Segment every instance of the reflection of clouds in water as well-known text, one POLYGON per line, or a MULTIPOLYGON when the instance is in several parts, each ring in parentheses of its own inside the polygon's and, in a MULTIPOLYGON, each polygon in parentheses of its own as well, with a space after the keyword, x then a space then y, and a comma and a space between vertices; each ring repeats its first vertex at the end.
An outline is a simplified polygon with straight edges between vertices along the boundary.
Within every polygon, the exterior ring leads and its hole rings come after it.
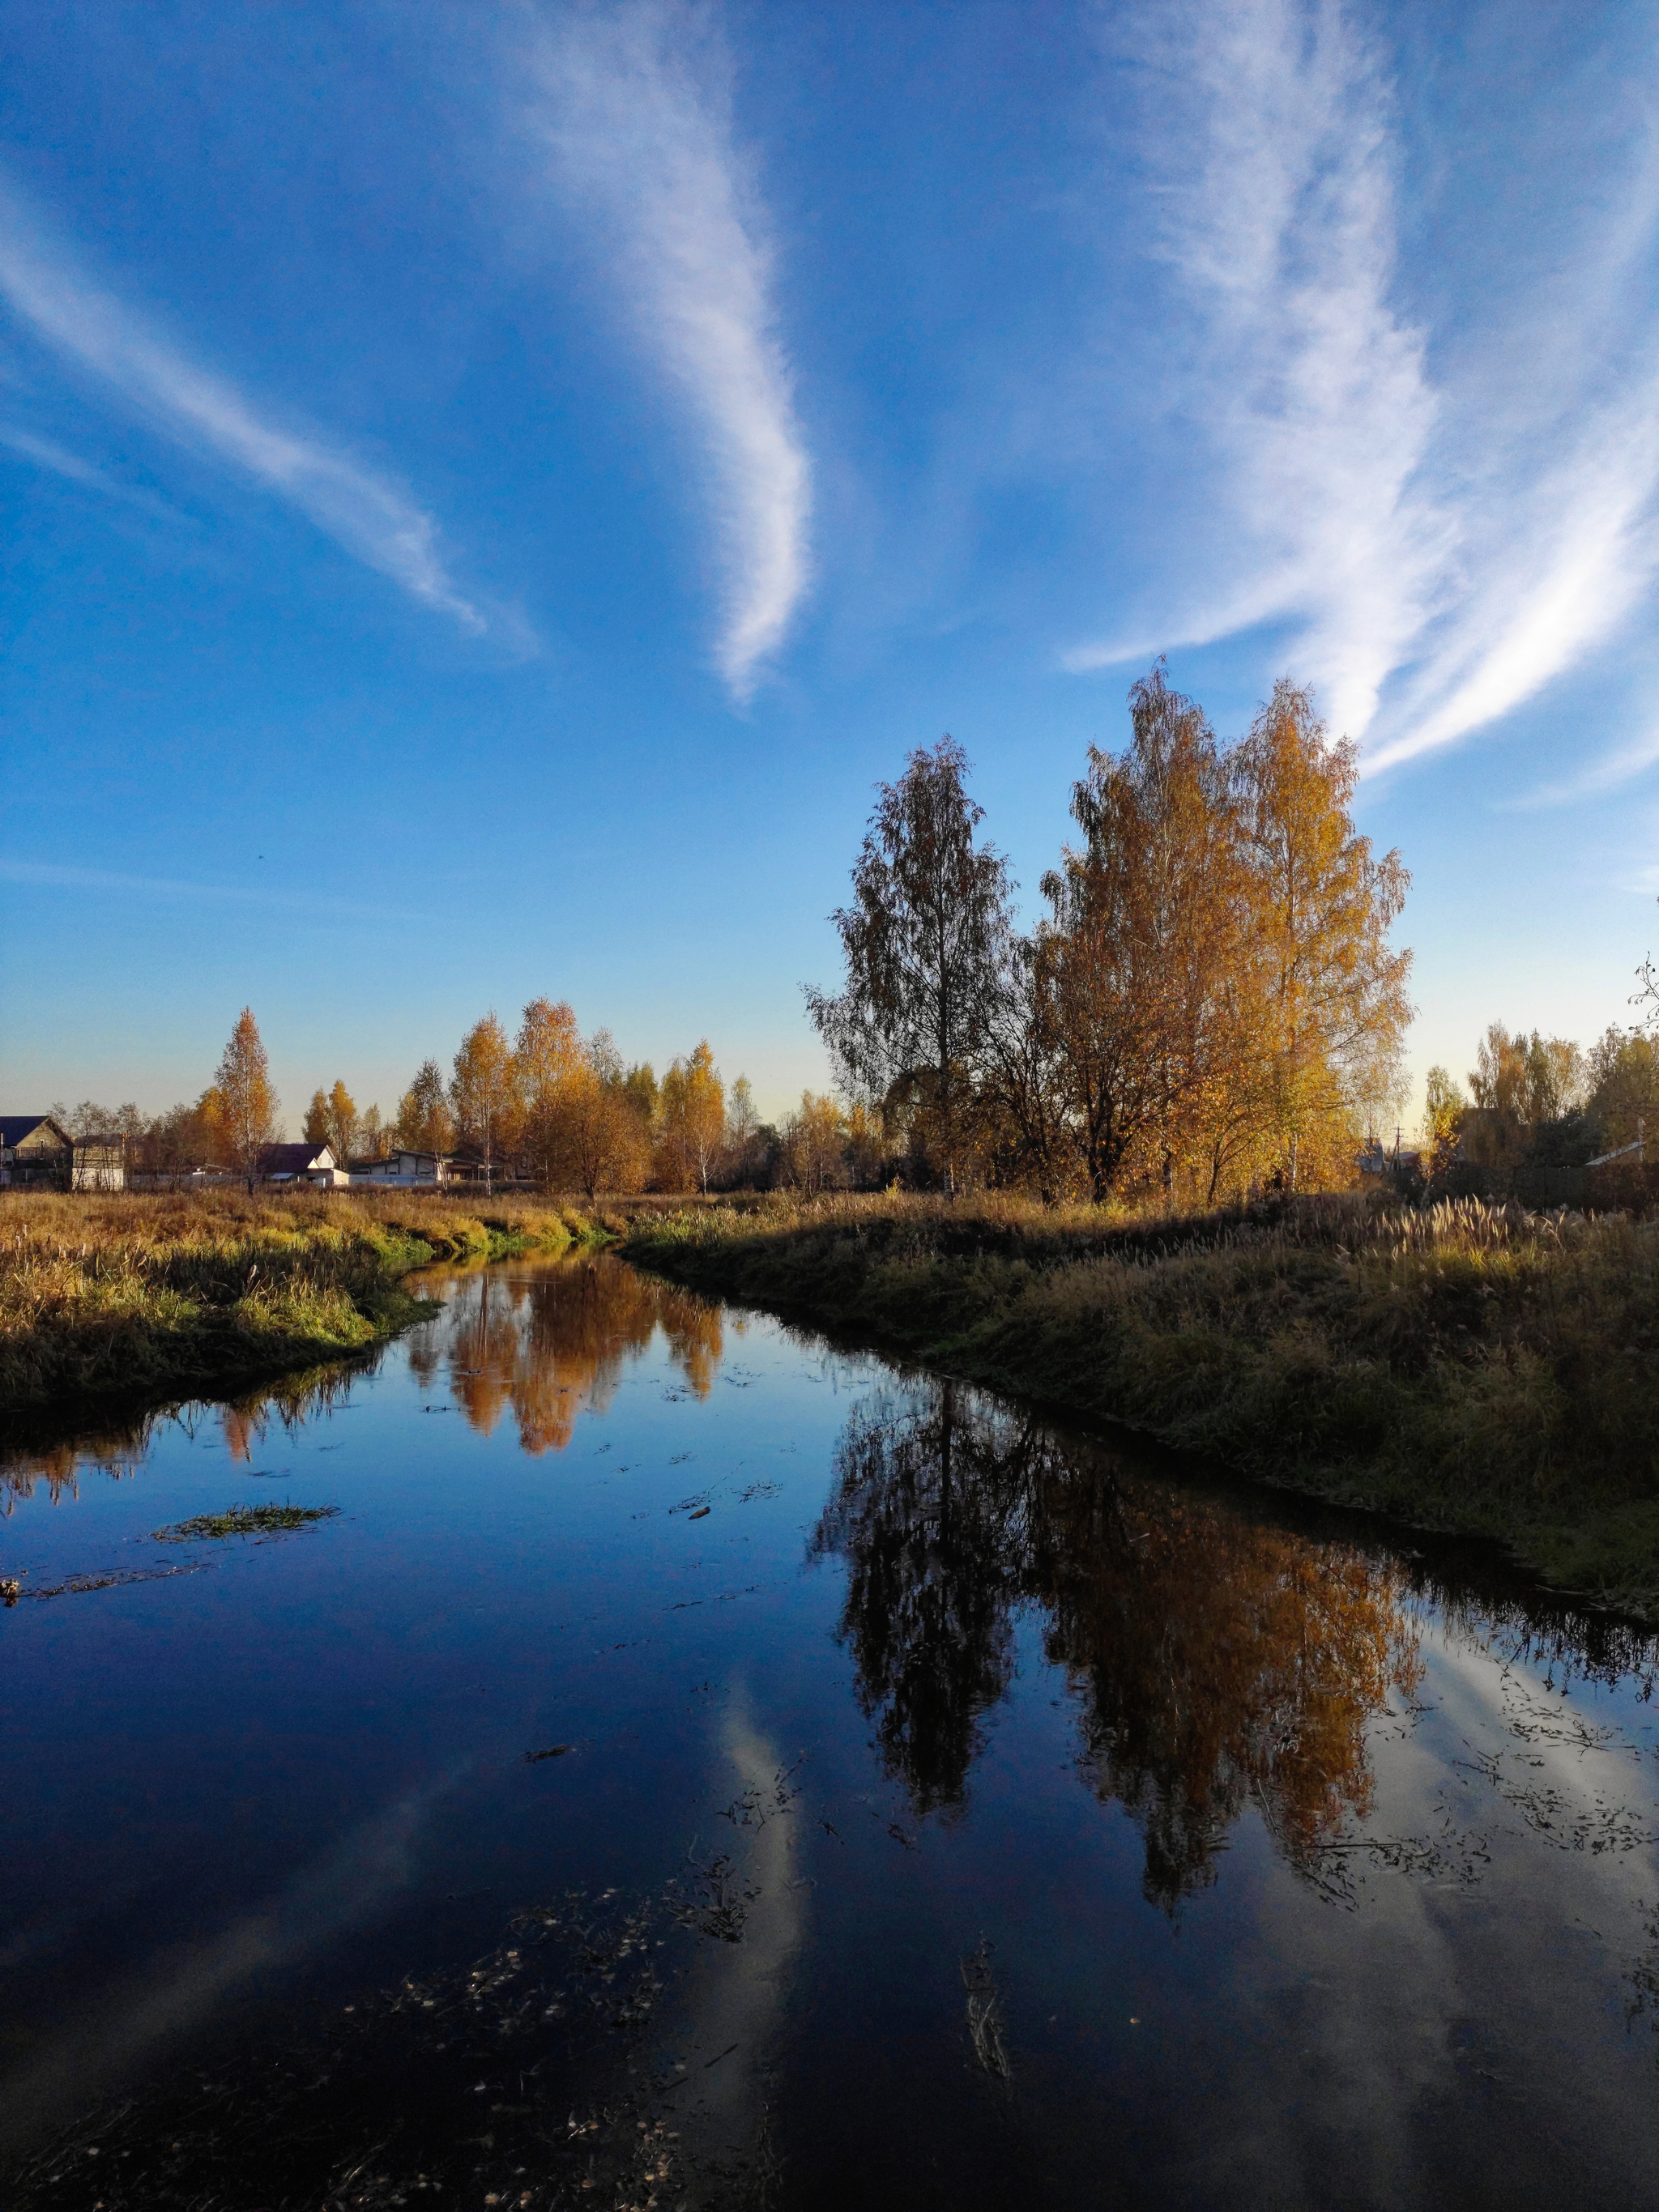
POLYGON ((173 1964, 138 1969, 127 1990, 112 1991, 91 2015, 72 2023, 14 2073, 0 2081, 0 2129, 9 2135, 45 2129, 64 2113, 86 2103, 100 2075, 131 2072, 172 2039, 203 2026, 255 1975, 293 1962, 381 1912, 414 1877, 416 1842, 439 1802, 463 1779, 471 1763, 464 1761, 352 1830, 259 1911, 245 1915, 173 1964))
POLYGON ((785 1759, 757 1729, 742 1689, 734 1688, 725 1719, 721 1747, 743 1792, 768 1815, 751 1831, 738 1828, 738 1837, 750 1837, 738 1869, 750 1898, 740 1942, 708 1942, 702 1947, 678 2032, 684 2039, 684 2079, 671 2098, 686 2149, 698 2163, 756 2158, 761 2148, 765 2115, 758 2071, 780 2028, 787 1985, 803 1939, 805 1887, 795 1887, 797 1822, 792 1812, 775 1808, 776 1785, 785 1759))
MULTIPOLYGON (((1583 2198, 1626 2202, 1630 2173, 1659 2147, 1646 2036, 1608 2045, 1608 1999, 1650 1942, 1643 1902, 1655 1894, 1653 1849, 1621 1847, 1608 1810, 1626 1804, 1654 1827, 1651 1781, 1622 1742, 1579 1748, 1516 1735, 1516 1694, 1538 1703, 1535 1686, 1458 1638, 1425 1635, 1423 1703, 1432 1708, 1407 1735, 1383 1730, 1376 1743, 1372 1833, 1411 1833, 1433 1808, 1486 1841, 1474 1879, 1402 1877, 1379 1866, 1358 1869, 1356 1904, 1365 1917, 1363 1949, 1356 1954, 1353 1914, 1337 1908, 1313 1912, 1295 1872, 1243 1832, 1235 1874, 1255 1863, 1249 1912, 1237 1923, 1230 1964, 1237 2009, 1227 2037, 1205 2051, 1206 2126, 1189 2180, 1196 2201, 1326 2203, 1333 2166, 1366 2175, 1367 2203, 1423 2203, 1425 2172, 1436 2173, 1436 2202, 1494 2202, 1493 2144, 1475 2124, 1465 2129, 1467 2166, 1446 2165, 1446 2113, 1463 2100, 1492 2128, 1553 2142, 1577 2160, 1583 2198), (1547 1789, 1560 1809, 1559 1834, 1540 1835, 1514 1801, 1514 1787, 1547 1789), (1501 1785, 1492 1785, 1487 1753, 1505 1760, 1501 1785), (1595 2068, 1565 2062, 1592 2048, 1604 2056, 1595 2068)), ((1515 2202, 1510 2158, 1502 2200, 1515 2202)))

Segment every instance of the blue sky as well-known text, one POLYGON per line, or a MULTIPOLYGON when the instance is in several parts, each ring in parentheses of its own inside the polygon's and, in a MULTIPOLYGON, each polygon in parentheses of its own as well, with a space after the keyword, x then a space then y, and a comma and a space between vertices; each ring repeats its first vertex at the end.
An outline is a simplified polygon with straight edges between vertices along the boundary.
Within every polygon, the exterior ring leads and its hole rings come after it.
POLYGON ((1330 722, 1364 746, 1363 827, 1414 872, 1402 935, 1417 949, 1414 1064, 1466 1069, 1491 1018, 1588 1038, 1626 1016, 1633 967, 1659 936, 1659 624, 1653 607, 1659 453, 1659 16, 1638 6, 971 5, 190 6, 11 5, 0 51, 0 681, 8 770, 0 835, 0 1104, 194 1097, 245 1001, 257 1011, 290 1116, 335 1076, 388 1109, 426 1054, 447 1059, 471 1018, 547 992, 659 1065, 704 1035, 771 1111, 826 1075, 797 988, 836 977, 831 927, 876 781, 946 729, 967 745, 990 827, 1034 902, 1088 743, 1123 743, 1126 688, 1157 653, 1231 737, 1282 672, 1316 684, 1330 722))

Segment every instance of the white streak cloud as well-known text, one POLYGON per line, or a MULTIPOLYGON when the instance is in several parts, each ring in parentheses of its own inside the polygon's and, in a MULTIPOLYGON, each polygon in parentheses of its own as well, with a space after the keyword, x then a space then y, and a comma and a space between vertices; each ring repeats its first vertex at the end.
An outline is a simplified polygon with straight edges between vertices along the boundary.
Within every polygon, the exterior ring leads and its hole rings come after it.
POLYGON ((486 626, 479 611, 458 592, 446 572, 434 521, 389 480, 325 446, 266 421, 234 385, 194 363, 112 295, 85 281, 64 255, 32 239, 17 204, 0 196, 0 295, 34 335, 178 443, 230 467, 296 508, 357 560, 392 580, 413 598, 480 635, 486 626))
MULTIPOLYGON (((1627 194, 1581 258, 1576 298, 1524 301, 1535 324, 1488 333, 1436 381, 1426 337, 1398 305, 1399 143, 1385 60, 1340 0, 1176 0, 1142 35, 1137 55, 1160 137, 1152 158, 1162 257, 1173 272, 1192 368, 1171 375, 1175 406, 1210 449, 1211 524, 1192 550, 1202 589, 1165 585, 1154 616, 1133 624, 1168 645, 1206 643, 1261 623, 1290 623, 1297 671, 1315 681, 1334 726, 1368 742, 1367 772, 1397 765, 1494 722, 1566 672, 1626 622, 1656 574, 1652 507, 1659 478, 1659 382, 1647 368, 1652 343, 1627 349, 1639 367, 1609 391, 1607 318, 1630 294, 1617 276, 1652 244, 1652 183, 1627 194), (1483 365, 1552 356, 1534 399, 1483 382, 1483 365)), ((1120 661, 1126 635, 1067 652, 1061 665, 1079 671, 1120 661)))
POLYGON ((282 909, 319 921, 431 922, 434 914, 429 906, 416 909, 386 907, 302 890, 287 891, 246 884, 217 884, 184 878, 154 877, 62 864, 33 861, 0 855, 0 881, 110 896, 112 902, 122 896, 206 902, 246 908, 282 909))
POLYGON ((109 498, 128 504, 168 520, 179 521, 184 519, 161 501, 108 476, 106 472, 52 441, 7 423, 0 422, 0 444, 36 465, 109 498))
POLYGON ((732 137, 726 67, 700 15, 663 0, 640 0, 601 15, 580 13, 539 33, 531 47, 530 74, 536 91, 526 120, 547 157, 555 188, 586 224, 637 342, 690 410, 696 426, 714 507, 712 555, 724 602, 717 661, 730 691, 741 702, 751 695, 763 662, 777 650, 808 586, 811 470, 794 408, 791 368, 777 330, 769 227, 750 173, 732 137))

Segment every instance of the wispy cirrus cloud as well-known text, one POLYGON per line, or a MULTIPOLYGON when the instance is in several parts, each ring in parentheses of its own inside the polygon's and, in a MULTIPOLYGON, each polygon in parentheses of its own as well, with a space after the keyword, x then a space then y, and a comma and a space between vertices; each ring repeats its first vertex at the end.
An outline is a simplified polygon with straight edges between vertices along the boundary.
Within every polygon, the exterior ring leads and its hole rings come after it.
POLYGON ((0 444, 40 467, 93 491, 172 521, 182 520, 174 510, 134 487, 123 483, 53 441, 8 423, 0 422, 0 444))
MULTIPOLYGON (((1617 273, 1653 244, 1652 184, 1620 195, 1602 237, 1579 240, 1571 297, 1534 295, 1431 374, 1432 339, 1400 306, 1401 149, 1389 64, 1354 7, 1339 0, 1178 0, 1139 24, 1133 62, 1156 86, 1159 143, 1151 149, 1158 253, 1172 274, 1194 364, 1171 373, 1173 403, 1207 451, 1211 515, 1200 590, 1166 586, 1136 628, 1167 643, 1206 643, 1262 622, 1291 626, 1297 667, 1317 684, 1332 722, 1367 744, 1367 771, 1396 766, 1487 726, 1572 668, 1628 620, 1656 573, 1653 507, 1659 481, 1659 381, 1650 370, 1653 343, 1608 342, 1629 294, 1617 273), (1522 391, 1507 365, 1518 356, 1540 365, 1535 396, 1522 391)), ((1121 660, 1127 635, 1075 647, 1063 662, 1079 671, 1121 660)))
POLYGON ((0 191, 0 296, 37 338, 179 445, 228 467, 294 507, 357 560, 389 578, 412 598, 454 620, 475 635, 487 628, 483 616, 455 586, 447 569, 435 521, 393 482, 318 440, 276 425, 229 380, 200 366, 153 330, 141 315, 86 278, 60 246, 48 242, 12 195, 0 191))
POLYGON ((415 909, 338 898, 309 890, 289 890, 250 883, 226 884, 188 878, 158 877, 0 855, 0 882, 104 896, 204 902, 237 908, 279 909, 329 924, 345 921, 404 923, 431 922, 431 907, 415 909))
MULTIPOLYGON (((1186 1, 1139 21, 1132 61, 1152 86, 1159 138, 1152 156, 1158 252, 1199 323, 1188 366, 1175 377, 1170 403, 1211 451, 1212 520, 1193 564, 1203 572, 1200 592, 1169 606, 1175 641, 1200 643, 1289 613, 1305 623, 1301 658, 1337 722, 1356 732, 1371 720, 1383 682, 1427 617, 1449 534, 1444 519, 1413 494, 1437 416, 1425 372, 1422 339, 1389 301, 1397 252, 1387 84, 1379 56, 1340 7, 1286 0, 1186 1)), ((1080 671, 1121 657, 1116 641, 1073 649, 1066 665, 1080 671)))
POLYGON ((777 327, 770 230, 750 167, 732 133, 729 65, 706 14, 673 0, 632 0, 632 4, 540 22, 529 41, 527 123, 559 197, 583 220, 635 340, 691 414, 714 507, 712 554, 724 605, 717 664, 739 702, 750 696, 764 661, 777 650, 809 585, 811 468, 794 406, 793 372, 777 327))
POLYGON ((1571 805, 1596 798, 1639 778, 1659 762, 1659 726, 1650 726, 1634 739, 1620 744, 1568 780, 1547 782, 1505 803, 1511 811, 1525 811, 1571 805))
MULTIPOLYGON (((1366 764, 1373 772, 1396 766, 1492 723, 1565 673, 1617 633, 1649 592, 1659 562, 1652 507, 1659 478, 1659 386, 1588 412, 1588 422, 1566 459, 1509 494, 1472 504, 1465 526, 1469 577, 1440 634, 1431 634, 1422 666, 1410 673, 1401 706, 1389 716, 1366 764)), ((1632 748, 1622 745, 1608 757, 1609 787, 1623 780, 1632 748)))

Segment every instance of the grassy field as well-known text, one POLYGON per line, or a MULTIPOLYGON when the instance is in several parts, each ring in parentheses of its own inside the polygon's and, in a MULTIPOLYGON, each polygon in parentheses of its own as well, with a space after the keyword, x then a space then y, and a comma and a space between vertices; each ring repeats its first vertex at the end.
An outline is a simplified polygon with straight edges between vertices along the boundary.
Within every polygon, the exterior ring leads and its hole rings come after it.
POLYGON ((630 1223, 626 1255, 689 1286, 762 1304, 1074 1414, 1110 1418, 1281 1484, 1395 1513, 1419 1525, 1498 1537, 1554 1585, 1659 1618, 1659 1223, 1535 1217, 1469 1202, 1413 1213, 1345 1197, 1205 1216, 1124 1222, 1020 1202, 839 1197, 746 1212, 702 1210, 630 1223))
POLYGON ((556 1249, 592 1232, 585 1217, 568 1206, 502 1198, 475 1211, 476 1201, 410 1194, 306 1192, 273 1195, 9 1195, 0 1202, 0 1407, 9 1412, 73 1406, 117 1394, 214 1393, 363 1349, 389 1336, 421 1309, 400 1285, 410 1269, 438 1260, 481 1256, 533 1246, 556 1249))

